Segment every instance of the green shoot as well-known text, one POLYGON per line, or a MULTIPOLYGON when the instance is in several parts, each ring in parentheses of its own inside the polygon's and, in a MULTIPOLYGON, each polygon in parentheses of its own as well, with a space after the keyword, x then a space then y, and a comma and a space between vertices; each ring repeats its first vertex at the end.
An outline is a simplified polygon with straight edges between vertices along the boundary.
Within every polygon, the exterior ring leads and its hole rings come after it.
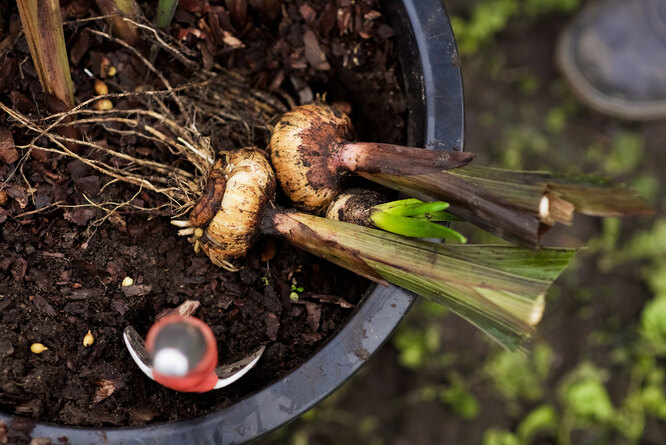
POLYGON ((167 28, 170 24, 175 13, 176 8, 178 4, 178 0, 158 0, 157 11, 155 19, 155 24, 158 28, 163 29, 167 28))
POLYGON ((290 293, 289 297, 292 302, 298 302, 299 300, 299 296, 304 290, 305 289, 301 286, 297 286, 295 282, 291 284, 291 288, 292 292, 290 293))
POLYGON ((447 215, 443 210, 449 207, 448 203, 439 201, 435 202, 425 202, 415 199, 406 199, 382 204, 373 207, 370 212, 370 219, 377 228, 404 236, 424 238, 438 238, 456 241, 462 243, 466 243, 466 238, 458 232, 448 227, 438 224, 432 221, 448 220, 447 215))
MULTIPOLYGON (((155 26, 161 29, 165 29, 170 25, 178 5, 178 0, 159 0, 158 2, 156 16, 154 20, 155 26)), ((149 60, 153 65, 159 52, 159 48, 156 44, 152 44, 150 49, 149 60)))
POLYGON ((448 203, 440 201, 432 202, 424 202, 413 198, 384 203, 374 207, 378 209, 390 214, 398 216, 418 216, 430 213, 443 211, 449 207, 448 203))

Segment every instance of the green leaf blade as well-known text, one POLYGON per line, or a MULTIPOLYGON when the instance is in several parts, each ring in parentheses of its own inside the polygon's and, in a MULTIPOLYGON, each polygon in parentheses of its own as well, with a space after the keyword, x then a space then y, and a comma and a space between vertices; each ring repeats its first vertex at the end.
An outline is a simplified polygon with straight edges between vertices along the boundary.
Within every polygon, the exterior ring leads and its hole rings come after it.
POLYGON ((380 211, 376 211, 371 214, 370 219, 377 228, 403 236, 421 238, 436 238, 450 240, 462 243, 466 243, 467 239, 461 234, 454 230, 430 221, 399 216, 394 215, 380 211))

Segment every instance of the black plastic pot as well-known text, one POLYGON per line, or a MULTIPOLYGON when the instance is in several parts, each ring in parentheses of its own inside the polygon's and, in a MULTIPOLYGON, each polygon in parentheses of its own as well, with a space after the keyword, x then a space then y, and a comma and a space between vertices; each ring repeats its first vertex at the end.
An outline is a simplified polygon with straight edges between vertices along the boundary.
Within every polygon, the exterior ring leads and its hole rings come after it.
MULTIPOLYGON (((395 287, 378 286, 369 289, 356 311, 341 331, 303 365, 275 383, 233 405, 197 418, 176 422, 137 427, 96 429, 67 427, 36 422, 30 433, 31 437, 47 437, 54 443, 85 444, 234 444, 249 441, 293 420, 331 393, 349 378, 381 347, 407 312, 416 297, 395 287)), ((432 147, 436 149, 463 149, 464 117, 462 83, 455 41, 442 0, 380 0, 384 11, 395 32, 409 106, 408 141, 410 145, 432 147)), ((18 419, 0 413, 0 419, 12 429, 18 419)))

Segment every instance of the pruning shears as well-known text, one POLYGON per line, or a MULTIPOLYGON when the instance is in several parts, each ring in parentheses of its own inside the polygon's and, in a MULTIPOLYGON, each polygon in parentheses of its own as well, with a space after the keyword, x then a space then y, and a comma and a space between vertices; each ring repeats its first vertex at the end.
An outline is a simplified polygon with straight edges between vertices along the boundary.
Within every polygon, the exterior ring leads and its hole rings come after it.
POLYGON ((227 386, 239 379, 254 367, 264 352, 265 347, 261 346, 248 356, 234 363, 218 366, 218 357, 216 340, 210 327, 201 320, 191 316, 171 315, 158 320, 148 332, 145 343, 136 330, 131 325, 125 329, 123 337, 130 354, 137 365, 148 377, 164 386, 177 391, 202 393, 227 386))

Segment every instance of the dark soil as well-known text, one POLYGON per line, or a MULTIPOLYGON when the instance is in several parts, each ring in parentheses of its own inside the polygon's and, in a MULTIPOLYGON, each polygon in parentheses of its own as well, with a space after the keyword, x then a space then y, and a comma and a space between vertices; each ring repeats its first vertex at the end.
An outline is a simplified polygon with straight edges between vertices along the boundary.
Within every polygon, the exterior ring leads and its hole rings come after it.
MULTIPOLYGON (((369 282, 273 239, 262 239, 241 263, 242 270, 235 274, 213 266, 169 225, 169 218, 126 210, 97 226, 102 212, 85 204, 82 193, 95 198, 109 179, 70 159, 35 152, 24 162, 22 172, 15 171, 24 153, 12 146, 27 142, 25 132, 0 115, 0 334, 0 411, 62 424, 89 426, 142 424, 190 417, 223 407, 287 374, 319 348, 344 323, 369 282), (158 314, 189 299, 202 303, 194 314, 213 327, 222 363, 242 358, 259 345, 268 346, 259 364, 245 377, 228 388, 202 395, 177 393, 152 382, 134 365, 122 341, 122 330, 130 324, 144 335, 158 314), (39 355, 31 353, 29 346, 38 341, 49 348, 39 355), (293 284, 304 289, 296 303, 289 299, 293 284), (95 337, 94 345, 84 348, 82 340, 89 329, 95 337), (133 277, 134 286, 121 287, 124 277, 133 277), (59 200, 74 208, 48 207, 59 200)), ((222 1, 180 2, 191 7, 178 10, 170 34, 189 33, 184 42, 199 54, 201 64, 211 69, 213 61, 246 74, 255 87, 285 90, 303 103, 320 93, 351 108, 360 135, 377 141, 400 142, 403 137, 404 110, 390 30, 384 23, 375 1, 284 0, 284 14, 274 21, 266 21, 251 8, 246 23, 229 16, 222 1), (224 30, 245 43, 245 48, 234 48, 216 38, 224 30), (208 34, 207 40, 193 37, 193 28, 208 34)), ((46 105, 23 37, 19 37, 17 10, 6 7, 2 10, 7 27, 1 49, 0 100, 28 114, 45 113, 46 105)), ((103 56, 126 71, 118 74, 115 86, 130 91, 140 86, 146 75, 124 48, 85 37, 85 27, 103 27, 101 20, 65 26, 77 98, 91 97, 91 80, 83 74, 84 67, 100 76, 103 56)), ((94 1, 76 0, 62 3, 66 21, 98 15, 94 1)), ((157 65, 174 82, 187 79, 188 70, 164 56, 157 65)), ((138 192, 134 187, 117 184, 104 192, 116 197, 132 197, 138 192)), ((130 142, 96 129, 94 135, 132 150, 130 142)), ((144 203, 159 203, 159 198, 143 191, 135 198, 144 203)), ((256 133, 254 143, 264 147, 267 134, 256 133)), ((150 4, 143 11, 152 18, 150 4)))

